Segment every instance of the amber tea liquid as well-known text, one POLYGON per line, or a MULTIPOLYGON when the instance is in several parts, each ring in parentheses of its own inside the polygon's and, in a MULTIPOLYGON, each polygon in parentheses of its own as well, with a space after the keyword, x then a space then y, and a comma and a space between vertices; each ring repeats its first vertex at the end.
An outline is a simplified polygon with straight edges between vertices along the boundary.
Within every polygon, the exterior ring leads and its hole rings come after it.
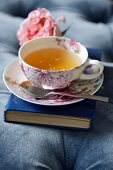
POLYGON ((68 51, 63 48, 47 48, 43 49, 40 49, 31 53, 24 58, 24 61, 30 65, 37 68, 47 70, 65 70, 73 68, 79 66, 81 63, 80 59, 71 52, 68 51))

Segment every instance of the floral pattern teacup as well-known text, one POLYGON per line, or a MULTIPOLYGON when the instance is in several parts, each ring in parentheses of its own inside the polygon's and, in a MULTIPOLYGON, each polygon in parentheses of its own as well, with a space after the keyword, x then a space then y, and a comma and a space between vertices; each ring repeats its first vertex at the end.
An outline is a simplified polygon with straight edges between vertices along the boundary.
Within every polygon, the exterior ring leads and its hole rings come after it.
POLYGON ((88 58, 88 54, 87 50, 83 45, 76 41, 65 37, 53 36, 48 36, 50 37, 46 37, 34 39, 29 41, 21 46, 19 50, 19 59, 20 65, 24 73, 28 80, 32 82, 34 85, 42 88, 51 89, 58 89, 67 87, 73 80, 84 79, 86 80, 93 79, 101 75, 103 71, 103 66, 101 62, 97 60, 93 60, 88 58), (80 66, 75 67, 70 69, 62 70, 46 70, 37 68, 30 65, 25 62, 24 59, 27 55, 34 51, 46 48, 51 48, 54 47, 59 47, 72 52, 79 57, 79 58, 81 62, 80 66))

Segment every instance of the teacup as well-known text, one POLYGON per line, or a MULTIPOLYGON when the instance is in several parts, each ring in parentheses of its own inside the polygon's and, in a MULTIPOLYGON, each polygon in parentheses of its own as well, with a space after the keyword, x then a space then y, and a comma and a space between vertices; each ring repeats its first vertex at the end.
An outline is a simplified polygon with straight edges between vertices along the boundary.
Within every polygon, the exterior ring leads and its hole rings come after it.
POLYGON ((88 52, 86 48, 83 45, 76 41, 65 37, 51 36, 50 37, 46 37, 34 39, 29 41, 20 47, 19 52, 19 60, 21 67, 24 72, 24 73, 28 80, 34 84, 34 85, 42 88, 51 89, 58 89, 67 87, 73 80, 83 79, 87 80, 89 79, 93 79, 101 75, 103 71, 103 66, 101 62, 97 60, 93 60, 88 58, 88 52), (92 65, 96 66, 96 72, 93 72, 89 74, 85 73, 85 69, 91 66, 92 65), (64 58, 63 59, 59 58, 59 56, 64 58), (29 57, 29 60, 27 60, 27 57, 29 57), (42 52, 44 54, 41 56, 42 52), (35 55, 35 58, 32 56, 35 55), (50 65, 51 67, 48 66, 50 65))

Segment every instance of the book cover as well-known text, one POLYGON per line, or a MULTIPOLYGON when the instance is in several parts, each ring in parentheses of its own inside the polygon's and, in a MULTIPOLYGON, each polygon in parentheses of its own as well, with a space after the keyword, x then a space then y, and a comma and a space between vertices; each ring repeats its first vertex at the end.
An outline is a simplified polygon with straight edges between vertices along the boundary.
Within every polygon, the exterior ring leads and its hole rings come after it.
POLYGON ((17 97, 13 94, 11 94, 6 106, 4 113, 5 113, 5 120, 6 122, 15 123, 30 124, 34 125, 47 126, 59 128, 63 128, 63 129, 67 128, 74 129, 72 128, 85 129, 89 129, 92 121, 94 119, 95 115, 94 113, 95 109, 95 101, 87 100, 82 101, 78 103, 68 105, 58 106, 44 106, 30 103, 23 100, 17 97))

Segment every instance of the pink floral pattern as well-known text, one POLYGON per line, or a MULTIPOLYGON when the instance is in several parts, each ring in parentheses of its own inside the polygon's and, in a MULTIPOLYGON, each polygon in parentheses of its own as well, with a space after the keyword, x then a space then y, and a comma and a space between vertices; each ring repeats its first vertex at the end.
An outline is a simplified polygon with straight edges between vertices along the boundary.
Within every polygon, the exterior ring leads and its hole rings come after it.
POLYGON ((65 17, 62 16, 57 19, 56 20, 56 21, 53 19, 50 13, 47 9, 43 8, 38 8, 38 9, 33 11, 29 13, 28 17, 24 20, 20 26, 20 27, 17 33, 17 37, 19 41, 20 46, 21 45, 30 40, 33 39, 40 37, 55 36, 61 36, 61 32, 59 28, 57 23, 60 21, 65 22, 65 17))
MULTIPOLYGON (((44 105, 52 105, 50 106, 59 105, 65 105, 73 103, 79 102, 84 99, 79 98, 75 98, 63 96, 57 95, 52 95, 42 99, 37 99, 31 96, 24 93, 19 89, 19 85, 16 80, 11 80, 10 78, 6 77, 5 80, 9 89, 18 97, 26 101, 37 104, 44 105)), ((67 87, 59 91, 70 93, 79 94, 85 93, 92 94, 93 94, 98 91, 101 86, 103 82, 103 75, 102 75, 97 78, 93 80, 83 80, 75 81, 75 80, 67 87)))
POLYGON ((61 71, 57 72, 55 70, 55 72, 38 69, 35 69, 31 67, 28 68, 28 64, 27 66, 24 62, 23 67, 23 69, 25 74, 29 81, 30 81, 36 86, 42 87, 50 89, 63 88, 67 86, 70 82, 77 78, 76 76, 77 68, 76 70, 72 69, 74 70, 64 71, 66 72, 61 71))
POLYGON ((60 46, 66 49, 68 49, 74 52, 79 53, 81 49, 80 46, 80 44, 76 41, 72 39, 66 39, 60 37, 56 38, 56 39, 58 46, 60 46))
POLYGON ((72 39, 70 39, 69 42, 70 46, 72 47, 75 52, 79 52, 80 50, 80 46, 78 42, 72 39))

